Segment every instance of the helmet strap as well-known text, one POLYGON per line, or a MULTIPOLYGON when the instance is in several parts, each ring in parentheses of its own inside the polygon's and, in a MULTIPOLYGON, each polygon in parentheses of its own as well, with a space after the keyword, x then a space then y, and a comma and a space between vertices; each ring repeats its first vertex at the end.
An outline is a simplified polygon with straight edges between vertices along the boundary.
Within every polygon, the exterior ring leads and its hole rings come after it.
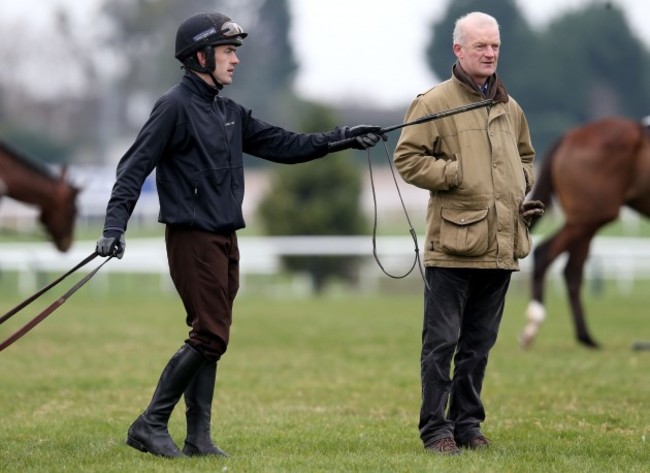
POLYGON ((213 73, 216 67, 216 63, 214 51, 214 47, 210 45, 204 48, 203 51, 205 57, 205 61, 204 72, 213 73))
POLYGON ((206 62, 204 68, 205 72, 207 72, 212 80, 216 88, 220 91, 224 86, 218 82, 214 74, 216 67, 216 63, 214 51, 214 47, 211 45, 204 47, 203 51, 205 56, 206 62))
POLYGON ((218 90, 221 90, 223 87, 223 85, 218 82, 213 72, 208 72, 208 73, 212 80, 215 86, 218 90))
POLYGON ((220 91, 224 86, 218 82, 214 73, 216 67, 216 63, 214 55, 214 47, 210 45, 205 47, 202 51, 203 51, 205 58, 205 65, 201 65, 196 54, 185 59, 182 66, 195 72, 207 74, 209 75, 215 87, 220 91))

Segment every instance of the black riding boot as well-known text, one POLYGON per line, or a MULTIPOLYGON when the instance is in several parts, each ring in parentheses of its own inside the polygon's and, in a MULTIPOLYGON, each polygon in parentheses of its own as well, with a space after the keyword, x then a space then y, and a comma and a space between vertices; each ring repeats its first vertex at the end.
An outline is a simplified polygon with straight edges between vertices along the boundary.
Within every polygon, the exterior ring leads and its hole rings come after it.
POLYGON ((211 441, 211 412, 216 376, 217 363, 207 362, 196 375, 187 388, 184 395, 186 404, 187 434, 184 445, 183 454, 190 456, 216 455, 225 457, 229 456, 211 441))
POLYGON ((206 362, 205 358, 196 350, 186 343, 172 357, 163 371, 151 402, 144 412, 136 420, 129 429, 126 444, 143 452, 149 452, 155 455, 167 457, 178 457, 183 455, 170 436, 167 427, 168 421, 173 410, 185 390, 197 373, 206 362))

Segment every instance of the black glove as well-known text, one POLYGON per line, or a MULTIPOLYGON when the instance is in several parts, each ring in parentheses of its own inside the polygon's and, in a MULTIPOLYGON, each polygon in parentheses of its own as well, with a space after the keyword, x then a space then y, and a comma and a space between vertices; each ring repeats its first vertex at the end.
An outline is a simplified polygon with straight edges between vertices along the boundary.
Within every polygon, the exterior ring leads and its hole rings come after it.
POLYGON ((529 228, 533 221, 542 216, 544 212, 545 206, 543 202, 536 200, 524 202, 521 206, 519 210, 521 215, 525 223, 529 228))
POLYGON ((98 255, 103 257, 114 256, 120 259, 123 257, 125 250, 125 239, 124 232, 120 230, 105 230, 102 235, 98 240, 96 246, 96 251, 98 255))
POLYGON ((351 148, 356 149, 363 150, 376 145, 381 140, 387 141, 387 137, 384 133, 379 133, 382 128, 378 126, 360 125, 353 127, 346 127, 343 129, 345 138, 329 143, 328 148, 328 152, 336 152, 351 148))
POLYGON ((382 127, 377 126, 363 125, 360 125, 349 128, 345 130, 346 138, 357 138, 350 144, 350 148, 362 150, 372 147, 379 143, 380 140, 387 141, 387 135, 379 133, 382 127))

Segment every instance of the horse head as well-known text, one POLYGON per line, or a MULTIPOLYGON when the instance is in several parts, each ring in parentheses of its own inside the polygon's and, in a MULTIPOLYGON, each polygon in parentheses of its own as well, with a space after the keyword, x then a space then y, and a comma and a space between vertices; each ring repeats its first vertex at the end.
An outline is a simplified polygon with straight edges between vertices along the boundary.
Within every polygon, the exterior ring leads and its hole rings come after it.
POLYGON ((58 179, 55 185, 55 190, 47 205, 43 205, 40 216, 40 220, 50 235, 56 247, 59 251, 64 252, 68 250, 72 244, 77 213, 76 198, 80 190, 68 182, 66 178, 68 169, 64 166, 58 179))

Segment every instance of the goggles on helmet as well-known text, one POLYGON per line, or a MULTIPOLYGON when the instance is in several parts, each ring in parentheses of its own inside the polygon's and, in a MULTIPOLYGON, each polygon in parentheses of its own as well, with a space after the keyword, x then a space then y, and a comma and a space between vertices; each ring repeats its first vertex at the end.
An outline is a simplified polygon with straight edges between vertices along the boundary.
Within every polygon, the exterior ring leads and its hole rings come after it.
POLYGON ((239 36, 246 36, 246 34, 241 26, 234 22, 230 21, 223 24, 221 28, 221 36, 228 38, 239 36))
POLYGON ((235 23, 230 21, 223 24, 221 28, 219 34, 214 26, 198 34, 193 37, 194 42, 198 42, 204 40, 208 40, 215 35, 215 38, 232 38, 237 36, 241 36, 243 37, 247 36, 242 27, 235 23))
POLYGON ((227 16, 217 13, 199 13, 187 19, 179 26, 176 37, 175 53, 175 57, 182 62, 187 58, 193 56, 196 52, 209 46, 213 46, 229 44, 239 46, 242 44, 242 40, 248 36, 241 26, 234 22, 227 16))

